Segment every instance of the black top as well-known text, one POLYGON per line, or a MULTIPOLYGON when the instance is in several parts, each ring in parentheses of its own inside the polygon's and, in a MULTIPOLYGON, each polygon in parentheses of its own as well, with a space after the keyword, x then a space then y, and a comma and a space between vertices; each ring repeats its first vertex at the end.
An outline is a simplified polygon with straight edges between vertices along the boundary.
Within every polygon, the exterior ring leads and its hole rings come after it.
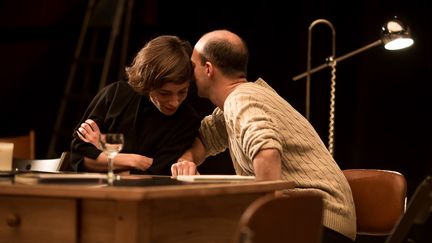
POLYGON ((77 171, 84 171, 83 161, 85 157, 96 159, 102 151, 98 149, 91 144, 83 141, 77 136, 76 132, 80 125, 87 119, 91 119, 95 121, 100 129, 101 133, 114 132, 123 133, 125 138, 125 143, 121 153, 131 153, 140 154, 148 157, 153 158, 153 163, 146 172, 132 170, 131 173, 140 173, 158 175, 171 175, 170 167, 192 143, 197 135, 200 122, 198 115, 192 107, 185 102, 182 103, 174 114, 170 116, 165 115, 159 111, 147 96, 141 95, 133 90, 126 81, 120 81, 111 84, 102 89, 93 99, 74 131, 73 138, 71 145, 71 156, 70 160, 72 168, 77 171))

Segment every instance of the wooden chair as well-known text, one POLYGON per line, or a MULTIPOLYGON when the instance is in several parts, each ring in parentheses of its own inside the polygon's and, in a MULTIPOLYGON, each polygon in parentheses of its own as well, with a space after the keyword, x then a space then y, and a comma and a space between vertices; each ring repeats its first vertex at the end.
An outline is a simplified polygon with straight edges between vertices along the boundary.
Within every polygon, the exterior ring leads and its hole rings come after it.
POLYGON ((234 243, 271 243, 275 242, 318 243, 321 241, 322 227, 323 204, 321 196, 310 192, 293 192, 283 196, 267 195, 257 199, 249 205, 240 218, 239 224, 234 237, 234 243))
POLYGON ((357 221, 357 242, 362 241, 362 236, 366 236, 369 240, 378 238, 385 239, 391 232, 397 223, 400 217, 404 214, 406 206, 407 183, 405 178, 401 173, 394 171, 374 169, 345 169, 343 172, 348 181, 351 188, 355 205, 357 221))
POLYGON ((26 159, 13 159, 13 170, 18 171, 26 171, 47 172, 59 172, 61 167, 62 161, 63 160, 59 157, 60 158, 46 159, 32 159, 34 160, 26 159))
POLYGON ((30 130, 28 134, 21 135, 17 136, 5 137, 0 138, 0 142, 9 142, 14 143, 13 157, 15 158, 22 159, 35 159, 35 134, 34 130, 30 130))

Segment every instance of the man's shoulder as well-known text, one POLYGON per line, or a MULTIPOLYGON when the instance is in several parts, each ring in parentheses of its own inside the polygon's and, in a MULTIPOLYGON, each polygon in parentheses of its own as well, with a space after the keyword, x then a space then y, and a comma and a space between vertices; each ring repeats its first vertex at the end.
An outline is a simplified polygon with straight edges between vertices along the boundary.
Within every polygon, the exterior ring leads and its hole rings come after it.
POLYGON ((261 78, 259 78, 254 82, 255 84, 268 89, 274 91, 272 92, 276 92, 268 83, 261 78))
POLYGON ((261 90, 268 90, 277 93, 268 83, 261 78, 256 79, 258 80, 252 81, 248 81, 248 82, 243 84, 243 85, 238 86, 238 90, 237 88, 232 96, 233 98, 234 96, 237 98, 240 96, 255 96, 262 93, 261 90))

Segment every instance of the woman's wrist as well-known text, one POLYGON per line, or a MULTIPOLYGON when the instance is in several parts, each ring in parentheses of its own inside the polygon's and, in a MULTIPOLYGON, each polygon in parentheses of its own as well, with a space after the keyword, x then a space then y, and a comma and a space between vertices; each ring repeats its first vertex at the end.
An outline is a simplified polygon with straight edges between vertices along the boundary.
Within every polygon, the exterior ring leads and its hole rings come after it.
POLYGON ((133 154, 133 159, 130 160, 132 161, 131 168, 142 171, 145 171, 151 166, 153 162, 153 158, 148 157, 143 155, 133 154))

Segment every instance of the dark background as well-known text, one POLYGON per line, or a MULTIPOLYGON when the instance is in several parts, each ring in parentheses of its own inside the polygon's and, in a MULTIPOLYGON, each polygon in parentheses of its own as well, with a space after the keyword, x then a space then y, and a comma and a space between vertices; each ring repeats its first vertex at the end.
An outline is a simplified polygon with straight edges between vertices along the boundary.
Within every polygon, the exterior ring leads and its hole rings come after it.
MULTIPOLYGON (((337 64, 335 147, 335 158, 341 168, 375 168, 397 170, 407 177, 410 194, 432 169, 432 136, 431 119, 432 77, 430 12, 432 8, 429 0, 417 0, 398 3, 394 1, 325 1, 313 0, 292 2, 276 1, 179 1, 135 0, 132 15, 126 62, 130 63, 134 55, 148 39, 161 34, 175 34, 194 43, 203 33, 218 28, 228 28, 243 37, 249 45, 251 56, 249 68, 249 79, 263 78, 270 84, 298 110, 304 113, 305 79, 294 82, 291 78, 306 70, 307 41, 308 27, 315 19, 324 18, 332 22, 336 30, 336 56, 342 55, 379 39, 381 26, 388 19, 396 15, 410 27, 416 43, 410 48, 396 52, 386 51, 381 45, 337 64)), ((53 157, 68 149, 70 138, 61 139, 55 149, 55 153, 49 153, 48 148, 64 90, 88 1, 28 0, 17 0, 0 2, 0 102, 1 106, 0 136, 18 135, 35 128, 37 144, 37 158, 53 157)), ((328 126, 330 69, 326 69, 312 75, 311 121, 326 143, 328 126)), ((331 52, 331 35, 327 26, 318 26, 314 29, 312 51, 312 66, 320 65, 331 52)), ((229 158, 225 154, 210 160, 202 169, 203 173, 233 173, 229 158)), ((202 116, 209 113, 213 107, 208 101, 197 98, 192 93, 191 98, 202 116)), ((83 94, 81 101, 72 103, 65 112, 77 111, 81 114, 89 102, 83 94)), ((117 67, 114 63, 111 73, 117 73, 124 67, 117 67)), ((68 118, 70 123, 76 125, 80 117, 68 118)), ((118 75, 111 74, 107 82, 115 81, 118 75)), ((94 91, 89 89, 82 91, 94 95, 94 91)), ((93 77, 92 82, 97 85, 100 81, 93 77)))

